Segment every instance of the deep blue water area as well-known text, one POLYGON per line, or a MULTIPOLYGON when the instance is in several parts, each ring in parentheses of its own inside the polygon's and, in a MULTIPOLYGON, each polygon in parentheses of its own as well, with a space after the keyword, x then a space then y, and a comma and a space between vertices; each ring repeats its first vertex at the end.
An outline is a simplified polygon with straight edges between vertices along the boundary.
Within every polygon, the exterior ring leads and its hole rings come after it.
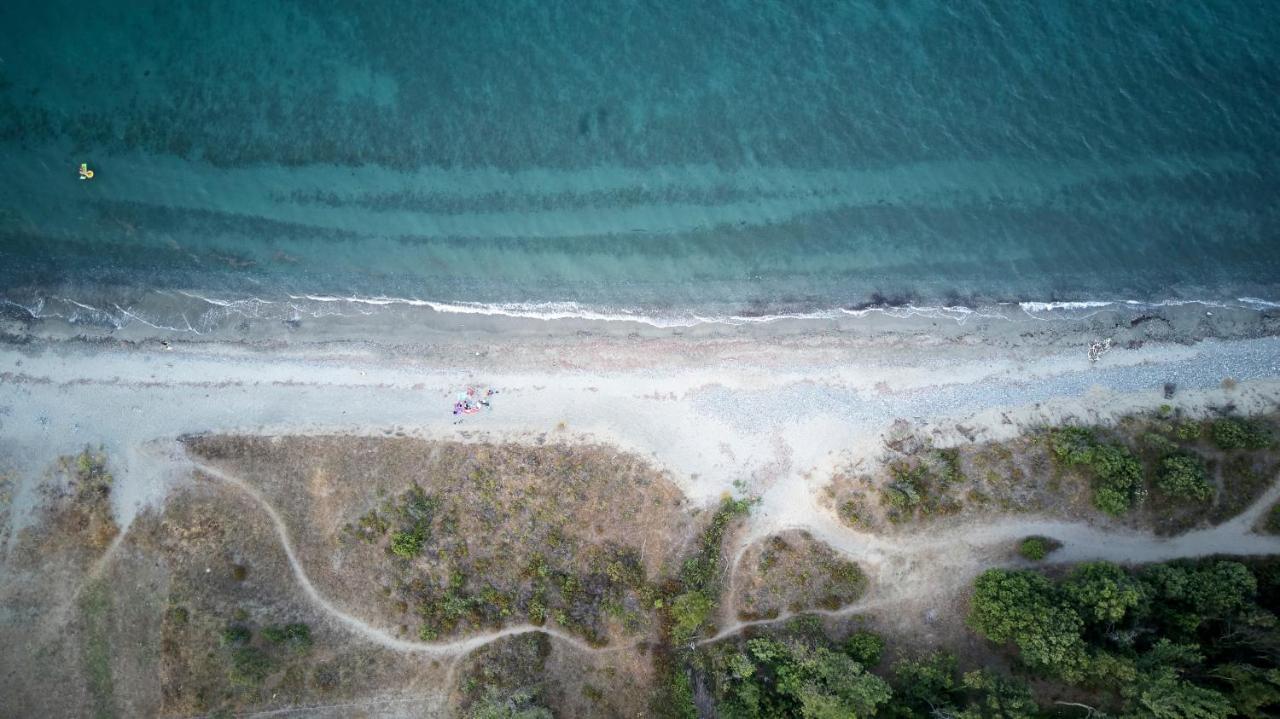
POLYGON ((1009 2, 992 0, 598 2, 494 0, 490 2, 50 1, 0 4, 0 296, 38 313, 86 306, 84 320, 128 321, 131 315, 172 326, 159 297, 281 301, 309 297, 402 298, 456 308, 708 317, 830 311, 879 303, 974 305, 1023 300, 1280 299, 1280 4, 1266 0, 1009 2), (90 182, 76 178, 81 161, 95 170, 90 182))

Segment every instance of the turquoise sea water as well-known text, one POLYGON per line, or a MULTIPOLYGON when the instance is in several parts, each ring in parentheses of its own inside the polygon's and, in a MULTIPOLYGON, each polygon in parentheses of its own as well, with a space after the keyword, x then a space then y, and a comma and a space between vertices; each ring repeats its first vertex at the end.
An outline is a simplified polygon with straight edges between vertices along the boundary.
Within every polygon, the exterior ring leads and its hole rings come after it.
POLYGON ((1280 298, 1280 4, 1265 2, 905 0, 854 2, 373 2, 51 2, 0 5, 0 295, 30 311, 94 322, 206 323, 265 307, 373 311, 390 297, 448 310, 702 318, 838 311, 873 304, 984 306, 996 302, 1280 298), (97 173, 91 182, 76 179, 82 160, 97 173))

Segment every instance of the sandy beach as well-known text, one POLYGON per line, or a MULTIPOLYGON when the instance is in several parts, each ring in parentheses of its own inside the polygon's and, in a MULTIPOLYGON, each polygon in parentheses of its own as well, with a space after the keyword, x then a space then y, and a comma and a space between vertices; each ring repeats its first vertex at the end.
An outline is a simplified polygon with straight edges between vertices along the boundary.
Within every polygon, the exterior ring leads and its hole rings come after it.
POLYGON ((520 331, 476 321, 451 331, 435 328, 402 331, 395 343, 332 339, 329 327, 268 340, 198 341, 170 333, 76 333, 41 322, 0 348, 0 438, 9 467, 27 478, 14 493, 17 522, 30 502, 35 472, 53 456, 100 444, 127 463, 114 501, 125 523, 146 503, 160 502, 179 469, 165 459, 176 437, 193 433, 412 435, 418 437, 610 443, 652 459, 669 472, 694 503, 707 504, 740 482, 769 499, 760 517, 791 517, 838 462, 874 461, 883 432, 898 418, 926 428, 939 445, 1007 437, 1027 427, 1071 420, 1096 422, 1169 403, 1194 414, 1230 405, 1246 413, 1274 409, 1280 380, 1280 339, 1259 332, 1272 320, 1259 313, 1240 320, 1194 309, 1164 313, 1159 322, 1134 323, 1133 317, 1094 313, 1077 321, 973 323, 914 318, 843 332, 774 327, 705 329, 700 333, 651 330, 646 336, 602 322, 585 329, 532 320, 504 320, 520 331), (452 415, 453 397, 470 386, 496 389, 491 408, 475 416, 452 415), (1195 323, 1202 333, 1227 337, 1169 337, 1168 326, 1195 323), (1111 338, 1110 349, 1091 361, 1089 343, 1111 338), (1163 394, 1166 382, 1176 386, 1171 399, 1163 394))

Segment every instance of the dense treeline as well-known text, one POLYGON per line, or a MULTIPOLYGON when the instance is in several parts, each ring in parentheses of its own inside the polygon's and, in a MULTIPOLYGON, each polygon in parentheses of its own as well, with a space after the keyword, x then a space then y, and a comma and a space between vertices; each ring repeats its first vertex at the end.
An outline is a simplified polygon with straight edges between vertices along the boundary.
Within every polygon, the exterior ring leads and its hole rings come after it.
POLYGON ((1206 719, 1275 716, 1280 709, 1280 630, 1276 616, 1279 578, 1274 563, 1257 564, 1254 569, 1233 560, 1157 564, 1132 571, 1104 562, 1081 565, 1056 582, 1036 572, 992 569, 977 578, 969 625, 991 641, 1016 646, 1019 662, 1031 672, 1094 692, 1100 709, 1131 717, 1206 719))
POLYGON ((883 639, 859 632, 838 646, 826 639, 816 622, 794 624, 780 633, 722 642, 699 653, 693 664, 695 683, 705 687, 712 700, 705 707, 721 717, 863 717, 981 719, 1032 719, 1040 717, 1120 717, 1136 719, 1212 719, 1273 717, 1280 713, 1280 630, 1275 613, 1280 595, 1280 568, 1276 564, 1214 560, 1157 564, 1131 571, 1109 563, 1084 564, 1056 580, 1036 571, 993 569, 977 578, 968 624, 976 633, 1011 650, 1011 671, 988 669, 962 673, 948 652, 899 660, 887 668, 879 667, 883 639), (1038 704, 1028 683, 1050 687, 1040 696, 1055 696, 1071 686, 1072 702, 1038 704))

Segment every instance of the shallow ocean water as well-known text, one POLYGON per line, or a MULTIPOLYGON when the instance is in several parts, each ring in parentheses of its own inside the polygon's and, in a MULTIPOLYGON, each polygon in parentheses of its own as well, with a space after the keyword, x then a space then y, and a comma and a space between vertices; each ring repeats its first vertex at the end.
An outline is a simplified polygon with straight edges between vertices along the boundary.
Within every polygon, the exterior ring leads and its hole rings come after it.
POLYGON ((403 298, 474 311, 714 318, 831 311, 877 303, 984 306, 996 301, 1280 297, 1280 5, 1266 2, 817 2, 583 3, 503 0, 471 3, 149 2, 106 4, 62 0, 0 6, 0 295, 36 313, 83 306, 82 321, 149 321, 173 327, 194 294, 224 303, 313 297, 403 298), (97 172, 89 183, 75 176, 82 160, 97 172), (178 297, 170 318, 158 298, 178 297))

